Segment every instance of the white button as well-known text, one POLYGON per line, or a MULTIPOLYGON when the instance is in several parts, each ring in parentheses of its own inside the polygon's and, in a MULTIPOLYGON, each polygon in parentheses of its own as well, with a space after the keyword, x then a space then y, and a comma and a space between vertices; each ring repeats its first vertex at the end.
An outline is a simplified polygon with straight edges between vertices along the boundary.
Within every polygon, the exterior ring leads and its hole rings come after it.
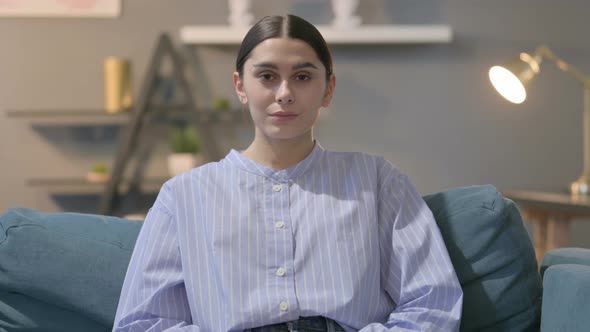
POLYGON ((283 311, 287 311, 288 309, 288 303, 286 302, 281 302, 279 306, 280 310, 283 311))
POLYGON ((277 192, 281 191, 282 187, 279 185, 274 185, 272 188, 273 191, 277 192))
POLYGON ((285 227, 285 223, 283 221, 279 221, 275 223, 275 227, 281 229, 285 227))
POLYGON ((276 270, 276 275, 280 277, 284 276, 286 271, 285 270, 283 267, 281 267, 276 270))

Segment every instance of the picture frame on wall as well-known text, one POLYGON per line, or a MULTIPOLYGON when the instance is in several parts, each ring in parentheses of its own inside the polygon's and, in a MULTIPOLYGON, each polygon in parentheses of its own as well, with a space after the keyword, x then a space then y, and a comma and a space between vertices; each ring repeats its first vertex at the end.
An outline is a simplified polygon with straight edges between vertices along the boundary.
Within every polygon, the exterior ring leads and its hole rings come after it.
POLYGON ((0 17, 83 17, 106 18, 114 18, 120 16, 121 12, 121 0, 0 0, 0 17))

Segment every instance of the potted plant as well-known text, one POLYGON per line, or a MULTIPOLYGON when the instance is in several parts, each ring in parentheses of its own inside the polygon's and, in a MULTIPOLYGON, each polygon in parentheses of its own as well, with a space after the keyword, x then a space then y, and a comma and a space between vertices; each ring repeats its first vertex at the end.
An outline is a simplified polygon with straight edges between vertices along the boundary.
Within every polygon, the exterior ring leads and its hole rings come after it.
POLYGON ((225 97, 219 97, 213 100, 213 110, 216 111, 229 111, 231 108, 231 104, 229 99, 225 97))
POLYGON ((168 157, 168 168, 170 176, 174 176, 187 171, 193 168, 201 165, 205 163, 205 158, 201 151, 201 142, 195 129, 190 127, 173 127, 170 134, 170 146, 172 153, 168 157))
POLYGON ((110 178, 108 167, 105 162, 100 162, 93 164, 91 169, 87 174, 87 178, 88 182, 95 183, 100 183, 107 182, 110 178))

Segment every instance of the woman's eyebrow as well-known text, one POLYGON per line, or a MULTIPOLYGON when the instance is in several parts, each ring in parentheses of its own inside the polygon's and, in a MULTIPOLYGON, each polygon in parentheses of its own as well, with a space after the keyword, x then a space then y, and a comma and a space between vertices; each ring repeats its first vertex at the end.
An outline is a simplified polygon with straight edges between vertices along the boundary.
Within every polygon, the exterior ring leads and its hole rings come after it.
MULTIPOLYGON (((319 69, 313 63, 309 62, 305 62, 303 63, 297 64, 292 67, 292 70, 297 70, 305 68, 310 68, 319 69)), ((278 70, 278 66, 272 63, 266 62, 265 62, 257 64, 253 64, 253 67, 258 68, 267 68, 271 69, 278 70)))
POLYGON ((304 62, 306 63, 297 64, 292 67, 293 70, 297 70, 305 68, 311 68, 318 69, 315 65, 310 62, 304 62))
POLYGON ((278 66, 277 66, 274 64, 266 62, 267 63, 253 64, 253 67, 258 68, 268 68, 278 70, 278 66))

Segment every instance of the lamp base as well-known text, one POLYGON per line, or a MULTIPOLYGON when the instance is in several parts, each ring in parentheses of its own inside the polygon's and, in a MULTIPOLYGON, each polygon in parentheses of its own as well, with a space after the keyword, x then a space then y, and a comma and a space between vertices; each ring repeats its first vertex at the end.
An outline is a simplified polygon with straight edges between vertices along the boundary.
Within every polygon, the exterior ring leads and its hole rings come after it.
POLYGON ((589 196, 590 194, 590 183, 586 177, 584 176, 580 176, 580 178, 576 181, 572 182, 570 186, 570 191, 572 195, 583 196, 589 196))

